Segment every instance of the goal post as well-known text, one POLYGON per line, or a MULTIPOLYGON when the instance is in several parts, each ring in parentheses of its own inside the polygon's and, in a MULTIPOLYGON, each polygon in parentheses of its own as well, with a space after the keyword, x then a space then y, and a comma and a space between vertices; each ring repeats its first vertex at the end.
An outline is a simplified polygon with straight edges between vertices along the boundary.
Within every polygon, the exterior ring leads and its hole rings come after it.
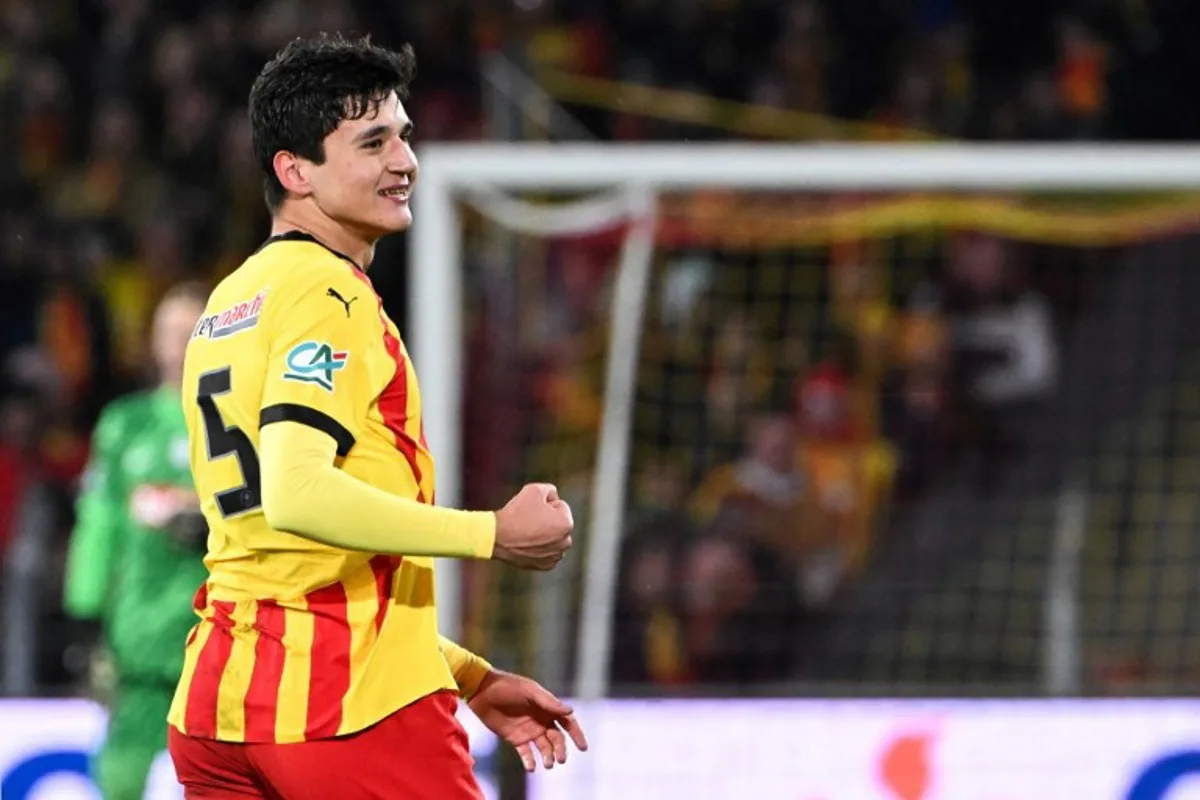
MULTIPOLYGON (((414 204, 415 223, 410 236, 410 347, 420 375, 427 436, 437 465, 438 503, 452 506, 460 503, 464 470, 462 426, 465 354, 463 254, 459 202, 474 203, 485 215, 504 216, 504 203, 494 201, 510 193, 596 193, 606 198, 584 201, 556 217, 549 211, 529 229, 546 235, 572 229, 633 222, 617 277, 611 314, 625 318, 611 326, 593 492, 588 513, 585 576, 572 695, 585 702, 605 695, 615 579, 622 531, 633 396, 629 383, 638 363, 639 304, 644 301, 644 280, 654 242, 638 241, 638 230, 652 225, 654 208, 662 193, 709 189, 814 192, 1043 192, 1200 190, 1200 146, 1082 145, 842 144, 834 145, 672 144, 558 145, 529 144, 430 144, 419 149, 420 181, 414 204)), ((449 560, 438 562, 439 624, 444 633, 456 635, 461 620, 459 564, 449 560)), ((1075 624, 1071 613, 1046 613, 1046 619, 1075 624)), ((1055 549, 1066 557, 1078 557, 1078 543, 1055 549)), ((1048 661, 1059 664, 1073 662, 1069 654, 1048 661)), ((1069 567, 1054 574, 1075 574, 1069 567)), ((1077 524, 1068 535, 1078 537, 1077 524)))

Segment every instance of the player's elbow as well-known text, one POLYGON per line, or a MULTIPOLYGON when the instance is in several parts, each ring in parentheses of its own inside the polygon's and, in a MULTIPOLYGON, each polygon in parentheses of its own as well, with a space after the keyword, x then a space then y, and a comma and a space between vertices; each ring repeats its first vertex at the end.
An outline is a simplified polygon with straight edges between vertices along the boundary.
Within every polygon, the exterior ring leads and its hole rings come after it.
POLYGON ((262 493, 262 510, 266 523, 275 530, 318 540, 331 526, 341 523, 338 512, 342 503, 332 479, 337 471, 334 465, 337 444, 327 433, 294 421, 281 421, 261 427, 259 444, 262 493))
POLYGON ((335 493, 320 469, 312 469, 310 465, 299 464, 284 468, 270 481, 264 473, 262 500, 262 510, 266 523, 274 530, 299 536, 313 541, 336 546, 337 542, 331 538, 331 521, 338 518, 335 493))
POLYGON ((266 523, 274 530, 307 536, 306 521, 312 518, 310 506, 320 501, 322 494, 319 478, 319 457, 296 447, 296 437, 288 435, 289 431, 280 425, 263 428, 261 446, 261 508, 266 523))
POLYGON ((304 533, 297 529, 303 525, 305 499, 314 495, 301 459, 297 460, 290 454, 269 449, 264 455, 261 470, 261 495, 262 511, 266 522, 272 529, 292 533, 304 533))

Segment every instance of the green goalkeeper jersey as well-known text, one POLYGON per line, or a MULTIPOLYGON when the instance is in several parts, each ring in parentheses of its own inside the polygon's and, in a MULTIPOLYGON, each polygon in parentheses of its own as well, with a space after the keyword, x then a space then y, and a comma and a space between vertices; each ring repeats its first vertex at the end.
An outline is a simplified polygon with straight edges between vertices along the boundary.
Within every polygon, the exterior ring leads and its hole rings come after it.
POLYGON ((77 506, 77 521, 70 545, 65 586, 65 607, 73 617, 102 620, 105 639, 121 680, 176 682, 182 669, 186 635, 196 620, 191 600, 208 575, 203 560, 207 530, 200 515, 189 468, 187 431, 177 391, 162 388, 117 399, 104 410, 95 430, 91 454, 77 506))

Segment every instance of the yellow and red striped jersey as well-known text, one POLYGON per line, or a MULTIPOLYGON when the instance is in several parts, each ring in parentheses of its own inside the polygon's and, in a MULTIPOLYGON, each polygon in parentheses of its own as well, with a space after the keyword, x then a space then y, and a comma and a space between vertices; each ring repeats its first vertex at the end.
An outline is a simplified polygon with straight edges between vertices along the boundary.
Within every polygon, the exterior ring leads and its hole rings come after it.
POLYGON ((211 574, 194 601, 200 620, 188 637, 185 664, 168 720, 186 735, 227 741, 284 743, 331 737, 363 729, 413 701, 441 689, 455 689, 455 681, 439 648, 431 558, 384 556, 338 549, 269 527, 262 512, 257 449, 260 425, 288 419, 321 429, 337 441, 338 468, 375 487, 411 500, 433 502, 435 469, 422 432, 420 391, 404 346, 366 275, 349 260, 299 232, 273 237, 216 288, 188 346, 183 387, 193 475, 210 531, 206 563, 211 574))

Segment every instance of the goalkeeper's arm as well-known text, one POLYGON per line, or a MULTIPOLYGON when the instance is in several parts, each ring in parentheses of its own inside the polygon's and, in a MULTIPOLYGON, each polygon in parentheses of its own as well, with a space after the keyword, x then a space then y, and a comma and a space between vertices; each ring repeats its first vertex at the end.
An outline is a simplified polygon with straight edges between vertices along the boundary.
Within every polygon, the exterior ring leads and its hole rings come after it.
POLYGON ((102 414, 94 432, 92 453, 77 503, 77 520, 69 542, 64 583, 64 609, 69 616, 78 619, 99 619, 103 613, 109 596, 123 528, 129 524, 123 487, 120 478, 120 443, 124 434, 124 417, 118 407, 110 407, 102 414))
POLYGON ((79 619, 98 619, 103 612, 110 588, 120 530, 113 518, 102 509, 94 508, 97 504, 85 502, 70 540, 64 583, 64 609, 69 616, 79 619))
POLYGON ((344 472, 334 465, 337 448, 336 440, 320 430, 295 421, 278 421, 260 428, 260 456, 263 512, 269 526, 343 549, 398 555, 491 559, 495 545, 496 519, 494 512, 476 512, 442 508, 391 495, 344 472))

